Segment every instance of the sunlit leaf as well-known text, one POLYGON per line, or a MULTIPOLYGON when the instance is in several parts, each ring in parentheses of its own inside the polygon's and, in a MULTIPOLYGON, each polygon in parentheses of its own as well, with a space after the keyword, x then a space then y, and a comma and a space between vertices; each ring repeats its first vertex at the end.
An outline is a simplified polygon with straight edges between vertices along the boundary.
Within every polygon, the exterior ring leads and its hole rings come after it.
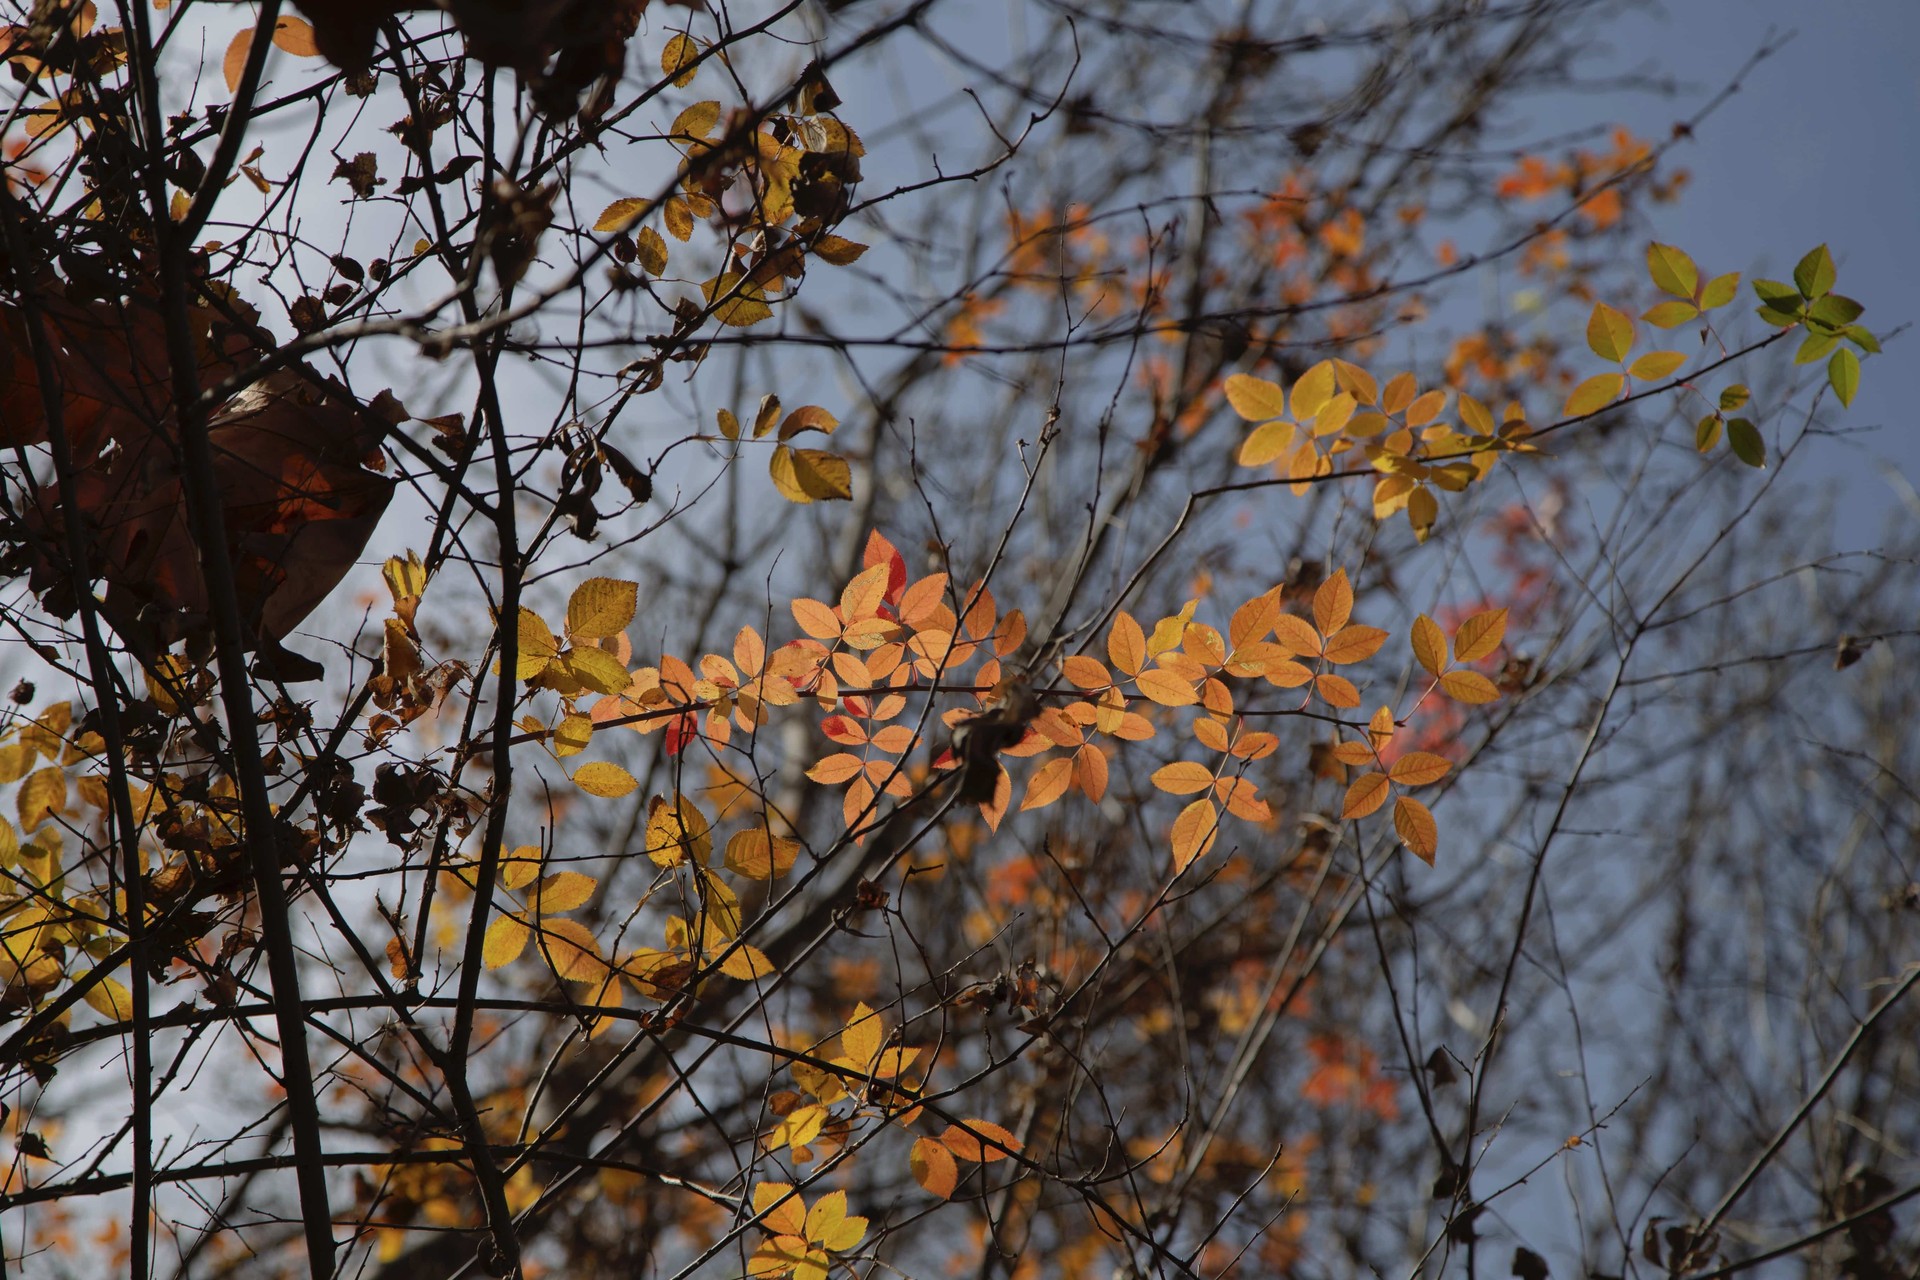
POLYGON ((1406 796, 1396 797, 1394 808, 1394 822, 1396 833, 1404 844, 1419 857, 1431 865, 1434 861, 1437 850, 1437 825, 1430 811, 1418 801, 1406 796))
POLYGON ((1341 815, 1342 819, 1356 819, 1366 817, 1379 809, 1390 793, 1390 784, 1386 775, 1376 772, 1368 772, 1353 780, 1347 790, 1343 803, 1341 815))

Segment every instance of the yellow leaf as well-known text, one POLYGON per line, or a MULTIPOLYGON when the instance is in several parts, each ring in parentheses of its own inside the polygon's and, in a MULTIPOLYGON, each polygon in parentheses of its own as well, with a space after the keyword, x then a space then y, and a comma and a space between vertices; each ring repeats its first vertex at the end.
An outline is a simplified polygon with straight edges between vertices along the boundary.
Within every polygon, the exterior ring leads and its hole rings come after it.
POLYGON ((606 650, 591 646, 570 649, 565 656, 564 665, 568 673, 580 684, 598 693, 609 695, 619 694, 627 689, 631 678, 625 666, 606 650))
POLYGON ((558 643, 552 632, 538 615, 523 606, 518 613, 518 646, 516 677, 527 681, 543 672, 558 652, 558 643))
POLYGON ((1501 645, 1508 620, 1508 610, 1503 607, 1474 614, 1463 621, 1455 631, 1453 643, 1455 661, 1474 662, 1489 656, 1501 645))
POLYGON ((125 986, 111 977, 104 977, 87 989, 84 998, 91 1007, 104 1016, 117 1022, 123 1022, 132 1019, 132 996, 125 986))
POLYGON ((954 1157, 944 1144, 932 1138, 924 1137, 915 1140, 910 1155, 910 1169, 915 1180, 929 1193, 941 1199, 949 1199, 957 1188, 958 1172, 954 1157))
POLYGON ((597 942, 592 933, 581 923, 569 919, 553 918, 540 922, 536 945, 557 976, 566 981, 581 982, 599 981, 607 975, 607 965, 600 955, 597 942))
POLYGON ((656 277, 663 275, 668 267, 668 251, 665 241, 658 232, 649 226, 641 228, 635 236, 636 256, 644 272, 656 277))
POLYGON ((1279 421, 1266 423, 1258 427, 1242 442, 1237 457, 1238 464, 1245 467, 1258 467, 1268 465, 1284 454, 1294 445, 1296 429, 1293 423, 1279 421))
POLYGON ((649 817, 644 839, 647 853, 656 864, 665 867, 680 865, 687 860, 703 867, 710 859, 713 848, 710 825, 695 803, 677 794, 672 800, 656 796, 649 806, 649 817))
POLYGON ((1391 780, 1404 786, 1424 786, 1439 780, 1451 770, 1451 762, 1437 754, 1415 751, 1399 757, 1390 768, 1391 780))
POLYGON ((1355 779, 1349 786, 1343 804, 1341 818, 1354 819, 1365 817, 1378 810, 1385 801, 1390 791, 1389 781, 1386 775, 1376 772, 1368 772, 1355 779))
POLYGON ((573 591, 567 607, 567 629, 572 638, 601 639, 622 631, 634 620, 637 604, 637 582, 595 576, 582 582, 573 591))
POLYGON ((619 232, 625 230, 647 214, 652 207, 651 202, 641 198, 629 197, 616 200, 606 206, 595 222, 592 229, 599 233, 619 232))
POLYGON ((822 450, 796 449, 781 444, 775 450, 770 463, 770 474, 776 488, 782 496, 795 503, 810 503, 816 500, 849 500, 851 496, 851 473, 849 464, 841 457, 822 450))
POLYGON ((1171 832, 1172 850, 1176 871, 1183 871, 1210 848, 1218 833, 1218 820, 1216 808, 1210 799, 1202 798, 1189 803, 1175 819, 1171 832))
POLYGON ((530 932, 526 924, 515 915, 502 913, 487 926, 483 945, 483 963, 487 969, 497 969, 513 961, 523 952, 530 932))
POLYGON ((1418 428, 1436 419, 1443 410, 1446 402, 1446 391, 1442 389, 1433 389, 1419 396, 1408 405, 1404 418, 1405 425, 1410 428, 1418 428))
POLYGON ((1618 396, 1624 384, 1624 375, 1617 373, 1609 373, 1589 378, 1577 386, 1566 403, 1563 414, 1568 417, 1581 417, 1594 413, 1612 403, 1618 396))
POLYGON ((684 87, 695 78, 700 50, 698 45, 686 33, 678 33, 668 40, 662 51, 660 63, 662 73, 670 78, 674 87, 684 87))
POLYGON ((65 774, 57 767, 46 767, 31 773, 21 785, 16 797, 17 811, 20 818, 22 831, 32 832, 53 816, 62 813, 66 809, 68 791, 65 774))
POLYGON ((1339 569, 1316 589, 1313 601, 1313 612, 1315 625, 1323 636, 1331 637, 1347 624, 1354 598, 1351 586, 1344 569, 1339 569))
POLYGON ((1243 374, 1235 374, 1225 380, 1224 388, 1229 404, 1240 417, 1250 422, 1261 422, 1284 416, 1286 411, 1284 393, 1278 385, 1267 380, 1243 374))
POLYGON ((563 912, 579 907, 589 900, 597 888, 598 882, 596 878, 578 872, 560 872, 548 876, 540 881, 534 894, 530 895, 529 909, 540 914, 563 912))
POLYGON ((1151 776, 1152 783, 1159 790, 1177 795, 1193 794, 1207 790, 1213 785, 1214 777, 1212 770, 1196 762, 1177 761, 1162 767, 1151 776))
POLYGON ((789 1183, 761 1183, 756 1185, 753 1195, 753 1207, 763 1229, 778 1235, 800 1236, 804 1235, 806 1210, 803 1200, 789 1183))
POLYGON ((743 943, 734 946, 726 955, 719 967, 722 974, 740 981, 749 981, 772 975, 776 970, 766 955, 758 949, 743 943))
POLYGON ((507 889, 517 890, 531 883, 538 877, 541 864, 541 851, 537 846, 520 846, 501 857, 497 873, 499 883, 507 889))
POLYGON ((1429 535, 1438 513, 1437 500, 1430 489, 1423 485, 1416 487, 1407 497, 1407 512, 1409 521, 1418 542, 1424 542, 1429 535))
POLYGON ((1423 668, 1433 675, 1438 676, 1447 664, 1447 641, 1439 626, 1427 615, 1422 614, 1417 617, 1411 631, 1411 644, 1417 660, 1423 668))
POLYGON ((719 121, 720 104, 716 101, 707 100, 692 104, 677 115, 668 132, 670 137, 681 139, 705 140, 719 121))
POLYGON ((1437 825, 1430 811, 1421 803, 1409 797, 1403 796, 1396 799, 1394 811, 1395 831, 1406 846, 1429 865, 1433 864, 1437 850, 1437 825))
POLYGON ((736 873, 758 881, 786 874, 795 862, 800 846, 797 840, 771 836, 763 829, 756 828, 737 833, 728 842, 724 857, 725 867, 736 873))
POLYGON ((1335 393, 1336 379, 1331 361, 1322 361, 1309 368, 1294 384, 1291 395, 1292 415, 1296 421, 1304 422, 1315 418, 1335 393))
POLYGON ((868 249, 868 245, 831 234, 823 234, 816 239, 812 247, 812 255, 835 266, 850 265, 861 257, 868 249))
POLYGON ((1498 700, 1499 691, 1488 678, 1476 672, 1466 671, 1452 671, 1441 678, 1441 688, 1447 695, 1460 702, 1472 704, 1487 703, 1498 700))
POLYGON ((588 716, 573 714, 565 716, 552 732, 552 744, 555 756, 562 758, 580 753, 590 744, 594 724, 588 716))
POLYGON ((939 1139, 955 1157, 977 1163, 993 1163, 1021 1150, 1021 1145, 1011 1132, 998 1124, 981 1119, 967 1119, 960 1124, 950 1125, 941 1134, 939 1139))
POLYGON ((604 798, 619 798, 632 792, 638 785, 637 780, 624 768, 614 763, 595 761, 583 765, 573 774, 573 780, 578 787, 589 794, 604 798))
POLYGON ((1657 380, 1667 377, 1684 364, 1687 358, 1683 353, 1672 351, 1648 352, 1636 359, 1630 367, 1629 372, 1633 377, 1648 380, 1657 380))

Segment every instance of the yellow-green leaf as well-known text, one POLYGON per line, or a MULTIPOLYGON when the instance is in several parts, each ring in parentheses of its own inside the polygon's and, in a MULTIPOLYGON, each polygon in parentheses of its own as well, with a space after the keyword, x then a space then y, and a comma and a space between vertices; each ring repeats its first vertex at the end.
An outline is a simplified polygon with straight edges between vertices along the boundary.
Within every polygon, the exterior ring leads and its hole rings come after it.
POLYGON ((1687 357, 1683 353, 1674 351, 1656 351, 1644 354, 1635 360, 1628 370, 1633 377, 1648 380, 1657 380, 1667 377, 1685 363, 1687 357))
POLYGON ((1590 377, 1577 386, 1567 401, 1564 411, 1566 417, 1581 417, 1594 413, 1612 403, 1618 396, 1624 384, 1624 376, 1617 372, 1590 377))
POLYGON ((1587 329, 1587 338, 1590 348, 1602 359, 1614 362, 1623 362, 1633 343, 1632 320, 1620 311, 1604 303, 1595 303, 1587 329))
POLYGON ((1656 287, 1677 298, 1692 300, 1698 285, 1698 270, 1691 258, 1677 247, 1654 242, 1648 246, 1647 261, 1650 277, 1656 287))

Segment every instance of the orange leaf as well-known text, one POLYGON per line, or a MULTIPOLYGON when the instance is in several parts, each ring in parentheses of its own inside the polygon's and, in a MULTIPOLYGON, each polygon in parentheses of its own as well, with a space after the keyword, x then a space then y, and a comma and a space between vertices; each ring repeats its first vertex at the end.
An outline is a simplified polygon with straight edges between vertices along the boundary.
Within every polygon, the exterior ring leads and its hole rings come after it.
POLYGON ((1127 612, 1119 611, 1113 621, 1108 640, 1108 654, 1115 667, 1129 675, 1138 675, 1147 660, 1146 636, 1140 624, 1127 612))
POLYGON ((803 598, 794 600, 790 607, 796 621, 803 631, 815 639, 830 641, 838 639, 842 630, 840 620, 831 607, 819 601, 803 598))
POLYGON ((1109 768, 1105 753, 1097 746, 1089 744, 1078 749, 1073 756, 1074 783, 1091 800, 1097 803, 1104 798, 1108 786, 1109 768))
POLYGON ((1183 871, 1194 861, 1208 851, 1218 834, 1218 817, 1214 804, 1211 799, 1203 798, 1189 803, 1175 819, 1171 834, 1172 850, 1176 871, 1183 871))
POLYGON ((1330 637, 1347 625, 1354 598, 1351 585, 1343 568, 1320 585, 1314 594, 1313 611, 1315 624, 1322 635, 1330 637))
POLYGON ((1044 807, 1059 799, 1067 790, 1073 775, 1073 760, 1069 757, 1060 757, 1048 761, 1038 768, 1031 776, 1026 796, 1020 807, 1021 811, 1044 807))
POLYGON ((1505 607, 1474 614, 1462 622, 1455 632, 1453 642, 1455 660, 1462 662, 1477 661, 1492 654, 1502 642, 1508 619, 1508 611, 1505 607))
POLYGON ((1389 781, 1386 775, 1376 772, 1370 772, 1360 776, 1351 783, 1346 794, 1341 815, 1343 819, 1355 819, 1367 816, 1378 810, 1384 803, 1390 791, 1389 781))
POLYGON ((1416 751, 1410 752, 1396 760, 1390 770, 1391 780, 1404 786, 1424 786, 1437 781, 1451 771, 1451 762, 1437 754, 1416 751))
POLYGON ((1281 613, 1276 617, 1273 627, 1275 641, 1283 648, 1296 655, 1319 656, 1321 649, 1321 640, 1319 635, 1307 621, 1293 614, 1281 613))
POLYGON ((1206 790, 1213 785, 1214 776, 1211 770, 1197 762, 1177 761, 1162 767, 1151 775, 1151 781, 1158 790, 1177 795, 1194 794, 1206 790))
POLYGON ((1416 619, 1411 632, 1411 644, 1417 660, 1423 668, 1437 677, 1447 665, 1447 642, 1439 626, 1427 615, 1421 614, 1416 619))
POLYGON ((1337 675, 1324 674, 1314 677, 1315 689, 1319 696, 1331 706, 1346 709, 1360 706, 1360 698, 1357 688, 1345 678, 1337 675))
POLYGON ((914 1179, 928 1192, 942 1199, 949 1199, 957 1188, 958 1172, 954 1157, 943 1143, 932 1138, 924 1137, 915 1140, 910 1155, 910 1166, 914 1179))
POLYGON ((1156 703, 1173 707, 1192 705, 1198 700, 1192 684, 1168 670, 1157 668, 1137 673, 1136 680, 1140 692, 1156 703))
POLYGON ((282 16, 277 19, 272 41, 275 46, 292 55, 299 57, 314 57, 320 54, 313 29, 308 23, 298 17, 282 16))
POLYGON ((951 1125, 940 1135, 939 1140, 955 1157, 978 1163, 989 1163, 1008 1158, 1009 1153, 1021 1151, 1021 1144, 1009 1130, 997 1124, 980 1119, 968 1119, 959 1124, 951 1125))
POLYGON ((1460 702, 1472 704, 1490 703, 1497 700, 1499 696, 1498 688, 1486 677, 1476 672, 1466 671, 1452 671, 1441 678, 1441 688, 1447 695, 1460 702))
POLYGON ((225 52, 222 67, 224 78, 229 92, 237 92, 250 49, 253 33, 250 26, 236 33, 225 52))
POLYGON ((859 757, 843 752, 827 756, 808 769, 806 776, 819 783, 833 785, 847 781, 863 770, 864 766, 859 757))
POLYGON ((1349 625, 1342 628, 1327 638, 1324 654, 1328 661, 1338 664, 1348 664, 1365 660, 1378 651, 1388 637, 1388 633, 1382 629, 1359 625, 1349 625))
POLYGON ((1394 810, 1394 821, 1396 832, 1407 847, 1429 865, 1433 865, 1437 849, 1437 825, 1430 811, 1421 803, 1409 797, 1403 796, 1396 799, 1394 810))
POLYGON ((1243 820, 1261 822, 1269 820, 1272 816, 1271 807, 1264 801, 1258 798, 1256 785, 1243 778, 1228 777, 1219 779, 1215 785, 1215 792, 1228 811, 1243 820))
POLYGON ((1082 655, 1074 655, 1065 659, 1062 665, 1062 673, 1069 682, 1082 689, 1103 689, 1113 682, 1106 667, 1095 659, 1082 655))

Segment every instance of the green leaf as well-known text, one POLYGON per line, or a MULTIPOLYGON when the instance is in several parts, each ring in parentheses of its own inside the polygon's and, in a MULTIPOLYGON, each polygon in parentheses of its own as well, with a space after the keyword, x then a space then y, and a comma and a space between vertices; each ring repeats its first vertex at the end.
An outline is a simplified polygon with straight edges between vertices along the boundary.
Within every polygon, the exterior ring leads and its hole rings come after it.
POLYGON ((1808 253, 1794 268, 1794 281, 1800 296, 1810 300, 1819 298, 1831 291, 1837 275, 1827 246, 1823 244, 1808 253))
POLYGON ((1766 464, 1764 443, 1756 426, 1749 419, 1735 418, 1728 422, 1727 429, 1729 445, 1736 457, 1746 465, 1756 468, 1764 468, 1766 464))
POLYGON ((1617 398, 1624 384, 1624 375, 1617 373, 1610 373, 1589 378, 1576 387, 1566 403, 1564 414, 1568 417, 1582 417, 1593 413, 1605 407, 1617 398))
POLYGON ((1765 323, 1776 328, 1787 328, 1798 324, 1800 320, 1799 311, 1785 311, 1770 307, 1757 308, 1756 314, 1765 323))
POLYGON ((1845 326, 1857 318, 1864 310, 1863 305, 1850 298, 1835 294, 1828 294, 1813 302, 1806 310, 1809 318, 1837 328, 1845 326))
POLYGON ((1658 328, 1673 329, 1689 323, 1700 315, 1700 310, 1688 302, 1670 300, 1657 304, 1643 313, 1642 319, 1658 328))
POLYGON ((1850 407, 1857 392, 1859 384, 1860 370, 1858 357, 1849 349, 1842 347, 1835 351, 1828 365, 1828 375, 1830 384, 1843 405, 1850 407))
POLYGON ((1654 242, 1648 246, 1647 262, 1651 280, 1657 288, 1677 298, 1692 300, 1698 286, 1698 270, 1689 256, 1677 247, 1654 242))
POLYGON ((1590 318, 1586 336, 1590 347, 1601 359, 1617 362, 1624 360, 1633 343, 1632 321, 1627 315, 1604 303, 1596 303, 1590 318))
POLYGON ((1798 308, 1800 300, 1798 292, 1794 287, 1782 282, 1764 279, 1755 279, 1751 283, 1754 292, 1764 303, 1782 308, 1798 308))
POLYGON ((1838 343, 1838 335, 1817 331, 1810 331, 1795 355, 1794 360, 1795 364, 1808 364, 1825 357, 1838 343))
POLYGON ((1730 272, 1714 278, 1708 282, 1702 292, 1699 304, 1702 310, 1710 310, 1726 305, 1734 300, 1740 278, 1740 272, 1730 272))
POLYGON ((1731 384, 1720 393, 1718 402, 1721 412, 1731 412, 1740 409, 1747 403, 1750 397, 1750 390, 1744 384, 1731 384))
POLYGON ((1722 419, 1717 413, 1702 418, 1696 426, 1696 450, 1703 454, 1711 452, 1718 442, 1722 431, 1722 419))
POLYGON ((1879 354, 1881 350, 1880 344, 1871 332, 1859 325, 1848 325, 1842 331, 1842 337, 1852 342, 1862 350, 1871 354, 1879 354))
POLYGON ((1687 357, 1683 353, 1674 351, 1657 351, 1644 354, 1634 361, 1628 370, 1634 378, 1656 381, 1667 377, 1685 363, 1687 357))

